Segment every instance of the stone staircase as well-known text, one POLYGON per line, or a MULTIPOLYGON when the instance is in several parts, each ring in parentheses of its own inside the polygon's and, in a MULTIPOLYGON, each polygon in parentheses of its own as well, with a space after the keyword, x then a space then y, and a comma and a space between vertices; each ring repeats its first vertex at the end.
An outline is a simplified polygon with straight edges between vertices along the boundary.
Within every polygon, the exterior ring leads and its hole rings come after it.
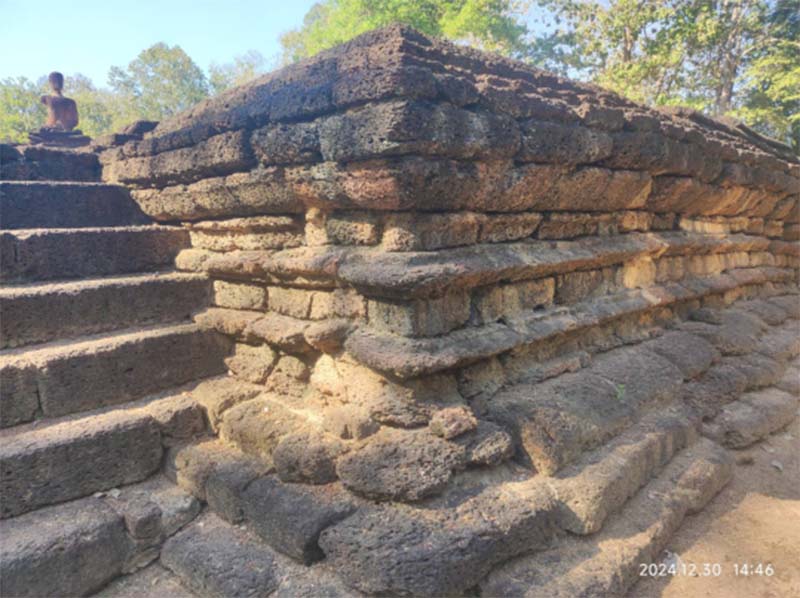
POLYGON ((3 146, 0 190, 0 312, 2 335, 0 342, 0 459, 2 563, 0 573, 3 596, 82 595, 98 589, 124 571, 131 571, 157 557, 160 543, 198 513, 199 502, 157 476, 168 446, 206 433, 206 417, 191 393, 197 381, 223 372, 229 342, 218 334, 198 328, 190 316, 207 305, 211 286, 203 275, 173 271, 174 256, 188 245, 188 235, 180 227, 157 225, 141 212, 124 187, 100 183, 97 156, 89 152, 3 146))

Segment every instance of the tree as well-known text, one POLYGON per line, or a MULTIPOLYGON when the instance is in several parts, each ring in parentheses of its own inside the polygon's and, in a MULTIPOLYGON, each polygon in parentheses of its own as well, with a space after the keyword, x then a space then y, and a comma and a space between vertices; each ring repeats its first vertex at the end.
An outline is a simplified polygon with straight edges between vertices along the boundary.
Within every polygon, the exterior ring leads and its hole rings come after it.
POLYGON ((755 127, 772 134, 777 138, 787 140, 796 152, 800 153, 800 0, 779 0, 768 16, 768 27, 772 35, 771 40, 756 49, 742 76, 742 98, 739 106, 733 110, 733 115, 755 127))
POLYGON ((122 112, 130 116, 129 121, 138 118, 160 120, 190 107, 208 96, 209 88, 205 74, 179 46, 169 46, 164 43, 157 43, 141 52, 126 68, 112 67, 109 73, 109 83, 113 92, 121 98, 123 103, 122 112))
POLYGON ((266 62, 262 54, 255 50, 251 50, 244 54, 235 57, 232 63, 219 64, 213 63, 209 66, 209 85, 212 94, 217 94, 233 87, 246 83, 264 73, 266 69, 266 62))
POLYGON ((522 55, 527 28, 520 18, 524 3, 508 0, 323 0, 312 7, 305 16, 302 27, 282 35, 280 40, 284 50, 284 58, 287 62, 302 59, 346 41, 364 32, 394 23, 408 24, 429 35, 442 36, 485 49, 512 55, 522 55))
POLYGON ((44 125, 46 117, 46 108, 40 103, 41 89, 37 84, 24 77, 11 77, 0 80, 0 142, 27 142, 27 132, 44 125))
POLYGON ((74 99, 78 105, 79 117, 79 129, 93 138, 113 130, 115 122, 115 103, 113 95, 109 91, 96 88, 91 79, 84 75, 78 73, 65 77, 65 95, 74 99))
POLYGON ((544 66, 578 78, 591 80, 637 101, 652 104, 684 104, 715 116, 730 115, 741 117, 764 132, 790 141, 789 124, 797 99, 798 0, 537 0, 549 18, 544 21, 550 32, 532 41, 528 58, 544 66))

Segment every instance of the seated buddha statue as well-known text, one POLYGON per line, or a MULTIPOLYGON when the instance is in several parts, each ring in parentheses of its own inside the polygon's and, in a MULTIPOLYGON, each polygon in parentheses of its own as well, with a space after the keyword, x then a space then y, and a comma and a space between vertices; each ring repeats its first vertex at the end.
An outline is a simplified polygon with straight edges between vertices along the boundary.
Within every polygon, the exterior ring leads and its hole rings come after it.
POLYGON ((64 78, 62 74, 58 72, 51 72, 48 79, 53 94, 42 96, 39 100, 48 107, 48 116, 44 128, 52 130, 65 132, 74 129, 79 120, 76 102, 69 98, 63 96, 63 90, 64 78))
POLYGON ((64 76, 58 72, 51 72, 48 78, 53 94, 41 96, 40 100, 47 108, 48 112, 46 124, 37 131, 29 133, 31 143, 41 143, 51 145, 79 146, 88 144, 91 139, 82 135, 81 131, 74 129, 79 121, 77 106, 75 100, 63 96, 64 76))

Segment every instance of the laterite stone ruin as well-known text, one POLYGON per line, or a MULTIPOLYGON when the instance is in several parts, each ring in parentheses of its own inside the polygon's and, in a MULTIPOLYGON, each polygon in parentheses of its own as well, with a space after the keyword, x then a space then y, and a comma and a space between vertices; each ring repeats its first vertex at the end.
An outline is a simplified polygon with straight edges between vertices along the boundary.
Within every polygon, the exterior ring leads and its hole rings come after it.
POLYGON ((203 103, 155 127, 110 137, 83 151, 3 146, 2 173, 2 466, 2 589, 7 595, 124 595, 126 586, 171 596, 622 596, 637 579, 638 563, 655 561, 686 515, 700 511, 732 476, 732 452, 780 430, 796 416, 800 394, 800 161, 789 149, 746 128, 683 109, 655 110, 517 62, 431 39, 403 26, 370 33, 203 103))

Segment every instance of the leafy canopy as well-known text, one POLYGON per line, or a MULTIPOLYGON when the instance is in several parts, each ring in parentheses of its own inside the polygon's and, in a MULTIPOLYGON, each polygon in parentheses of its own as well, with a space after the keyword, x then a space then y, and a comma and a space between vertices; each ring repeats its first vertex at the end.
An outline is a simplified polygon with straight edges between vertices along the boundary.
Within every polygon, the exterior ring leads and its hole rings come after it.
POLYGON ((512 55, 522 55, 527 28, 518 18, 525 4, 508 0, 326 0, 313 5, 305 17, 302 26, 281 36, 285 61, 292 61, 308 57, 346 41, 364 32, 394 23, 408 24, 428 35, 448 37, 484 49, 512 55))

